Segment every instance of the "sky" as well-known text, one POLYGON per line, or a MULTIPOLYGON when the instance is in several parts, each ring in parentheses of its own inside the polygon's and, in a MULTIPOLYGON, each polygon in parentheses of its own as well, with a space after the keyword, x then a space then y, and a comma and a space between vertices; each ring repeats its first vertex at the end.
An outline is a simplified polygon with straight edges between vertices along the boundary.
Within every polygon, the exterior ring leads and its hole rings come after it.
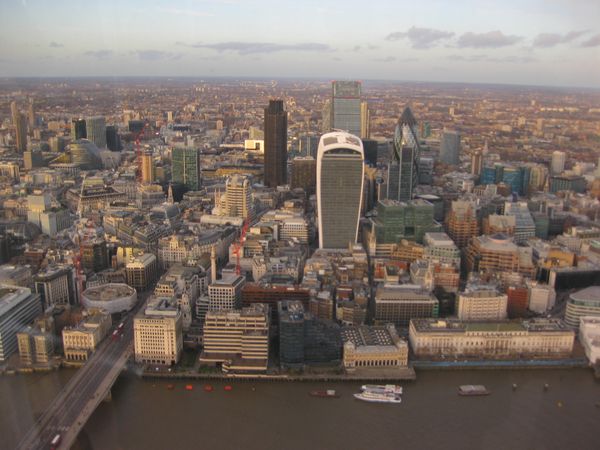
POLYGON ((303 78, 497 83, 556 86, 600 87, 600 0, 296 0, 0 0, 0 76, 179 76, 212 77, 216 76, 272 78, 287 77, 303 78))

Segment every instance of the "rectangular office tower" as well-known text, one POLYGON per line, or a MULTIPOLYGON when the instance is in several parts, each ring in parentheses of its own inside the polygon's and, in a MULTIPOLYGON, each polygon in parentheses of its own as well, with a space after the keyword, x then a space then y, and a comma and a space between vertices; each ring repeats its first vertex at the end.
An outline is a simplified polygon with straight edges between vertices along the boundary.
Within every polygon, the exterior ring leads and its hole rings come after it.
POLYGON ((361 136, 361 83, 358 81, 332 81, 332 89, 331 128, 334 130, 344 130, 356 136, 361 136))
POLYGON ((350 243, 354 244, 357 239, 360 214, 363 196, 364 172, 364 154, 361 140, 357 137, 345 132, 333 132, 322 135, 319 145, 317 161, 317 195, 319 238, 319 248, 336 249, 346 249, 350 243))
POLYGON ((87 139, 93 142, 99 149, 103 149, 107 147, 106 136, 106 122, 104 117, 100 116, 86 118, 86 129, 87 139))
POLYGON ((456 131, 449 131, 445 130, 442 135, 440 150, 440 160, 446 164, 453 165, 458 165, 460 161, 459 157, 460 153, 460 134, 456 131))
POLYGON ((187 189, 195 191, 200 189, 201 185, 201 177, 200 154, 197 148, 177 147, 172 150, 172 182, 183 184, 187 189))
POLYGON ((264 184, 269 187, 276 187, 287 183, 287 113, 284 109, 283 100, 270 100, 269 105, 264 112, 264 184))

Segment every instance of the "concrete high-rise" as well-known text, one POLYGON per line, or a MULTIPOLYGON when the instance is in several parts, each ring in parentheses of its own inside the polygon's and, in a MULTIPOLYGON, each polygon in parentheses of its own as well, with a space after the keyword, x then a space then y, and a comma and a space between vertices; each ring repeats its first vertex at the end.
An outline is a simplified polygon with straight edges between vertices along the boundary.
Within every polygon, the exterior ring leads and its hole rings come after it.
POLYGON ((107 147, 106 136, 106 122, 104 117, 100 116, 86 118, 86 127, 87 139, 93 142, 99 149, 103 149, 107 147))
POLYGON ((201 178, 200 155, 199 150, 195 148, 177 147, 172 150, 172 182, 182 184, 190 190, 199 190, 201 186, 201 178))
POLYGON ((483 165, 483 156, 481 150, 477 150, 472 154, 471 159, 471 174, 473 175, 480 176, 482 171, 483 165))
POLYGON ((417 122, 409 107, 406 107, 401 116, 396 127, 393 145, 393 152, 392 161, 389 163, 387 181, 387 198, 393 200, 406 201, 411 199, 418 182, 418 172, 420 153, 420 148, 417 130, 417 122))
POLYGON ((153 153, 149 151, 142 153, 141 157, 141 161, 142 183, 153 183, 155 179, 155 169, 153 157, 153 153))
POLYGON ((16 145, 17 149, 19 153, 24 153, 27 149, 27 120, 25 115, 21 112, 17 112, 15 119, 16 145))
POLYGON ((450 165, 459 165, 460 141, 460 134, 456 131, 447 131, 445 130, 442 135, 440 151, 440 161, 450 165))
POLYGON ((464 248, 468 244, 470 239, 478 235, 479 227, 477 216, 476 206, 474 202, 463 200, 457 200, 452 202, 451 210, 449 212, 446 219, 446 224, 447 232, 450 237, 460 249, 464 248))
POLYGON ((252 192, 251 177, 244 175, 236 174, 227 179, 226 184, 226 195, 224 209, 224 215, 234 217, 240 217, 245 219, 252 218, 254 214, 254 209, 252 199, 252 192))
POLYGON ((563 152, 557 151, 552 152, 551 167, 551 172, 553 175, 560 174, 564 171, 565 167, 566 158, 566 154, 563 152))
POLYGON ((358 81, 332 81, 332 88, 331 113, 331 129, 345 131, 356 136, 361 136, 361 83, 358 81))
POLYGON ((319 145, 317 161, 317 195, 319 238, 319 247, 332 249, 339 248, 347 248, 350 243, 355 243, 357 239, 360 214, 362 204, 364 176, 364 154, 361 140, 357 137, 345 132, 333 132, 322 135, 319 145))
POLYGON ((276 187, 287 183, 287 113, 284 109, 284 105, 282 100, 270 100, 269 105, 264 111, 264 184, 269 187, 276 187))
POLYGON ((369 139, 370 135, 370 112, 367 101, 362 101, 360 107, 361 105, 361 132, 360 137, 363 139, 369 139))

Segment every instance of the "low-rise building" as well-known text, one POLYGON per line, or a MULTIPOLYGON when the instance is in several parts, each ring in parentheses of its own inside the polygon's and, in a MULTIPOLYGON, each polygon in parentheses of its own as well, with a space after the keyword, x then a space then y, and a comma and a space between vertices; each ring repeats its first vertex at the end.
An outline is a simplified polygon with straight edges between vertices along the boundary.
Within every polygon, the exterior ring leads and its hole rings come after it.
POLYGON ((534 319, 525 321, 465 322, 453 319, 442 320, 430 319, 415 319, 410 322, 409 341, 415 356, 423 358, 456 358, 469 357, 489 359, 510 358, 561 358, 570 356, 573 349, 575 334, 561 319, 534 319))
POLYGON ((408 346, 407 342, 399 337, 393 325, 385 326, 373 326, 345 327, 342 331, 342 338, 344 342, 343 353, 343 364, 346 371, 352 372, 358 369, 371 369, 394 368, 406 367, 408 363, 408 346))
POLYGON ((391 323, 399 327, 405 327, 409 325, 410 319, 419 317, 424 318, 437 317, 439 310, 439 300, 429 291, 424 289, 417 285, 395 285, 387 284, 377 288, 375 295, 375 315, 374 319, 376 325, 384 325, 391 323))
POLYGON ((162 297, 154 297, 148 301, 146 308, 138 313, 134 319, 134 349, 136 362, 148 364, 169 365, 175 364, 179 361, 183 348, 182 321, 181 315, 175 299, 162 297))
POLYGON ((600 363, 600 317, 594 317, 596 316, 588 317, 585 316, 580 319, 579 335, 579 340, 584 349, 587 358, 591 365, 600 363))
POLYGON ((589 287, 570 294, 569 298, 567 301, 565 316, 565 322, 570 326, 574 328, 579 328, 581 317, 588 316, 593 316, 600 317, 600 286, 591 286, 589 287))
POLYGON ((64 354, 66 359, 72 361, 87 361, 91 353, 93 353, 98 345, 106 336, 109 332, 112 325, 111 315, 107 311, 92 308, 80 323, 74 327, 67 327, 63 328, 62 333, 64 354))
POLYGON ((480 285, 470 285, 458 296, 457 311, 458 320, 467 321, 496 320, 502 320, 507 318, 507 295, 501 294, 492 286, 480 285))

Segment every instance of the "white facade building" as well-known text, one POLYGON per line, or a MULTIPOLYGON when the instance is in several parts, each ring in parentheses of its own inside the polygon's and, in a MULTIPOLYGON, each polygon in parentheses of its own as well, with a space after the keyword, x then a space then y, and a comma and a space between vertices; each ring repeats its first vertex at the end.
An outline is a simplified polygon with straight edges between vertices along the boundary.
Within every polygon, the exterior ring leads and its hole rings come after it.
POLYGON ((181 313, 174 299, 168 298, 157 297, 150 299, 145 309, 134 318, 134 338, 135 360, 139 363, 167 365, 175 364, 179 361, 183 348, 182 323, 181 313))

